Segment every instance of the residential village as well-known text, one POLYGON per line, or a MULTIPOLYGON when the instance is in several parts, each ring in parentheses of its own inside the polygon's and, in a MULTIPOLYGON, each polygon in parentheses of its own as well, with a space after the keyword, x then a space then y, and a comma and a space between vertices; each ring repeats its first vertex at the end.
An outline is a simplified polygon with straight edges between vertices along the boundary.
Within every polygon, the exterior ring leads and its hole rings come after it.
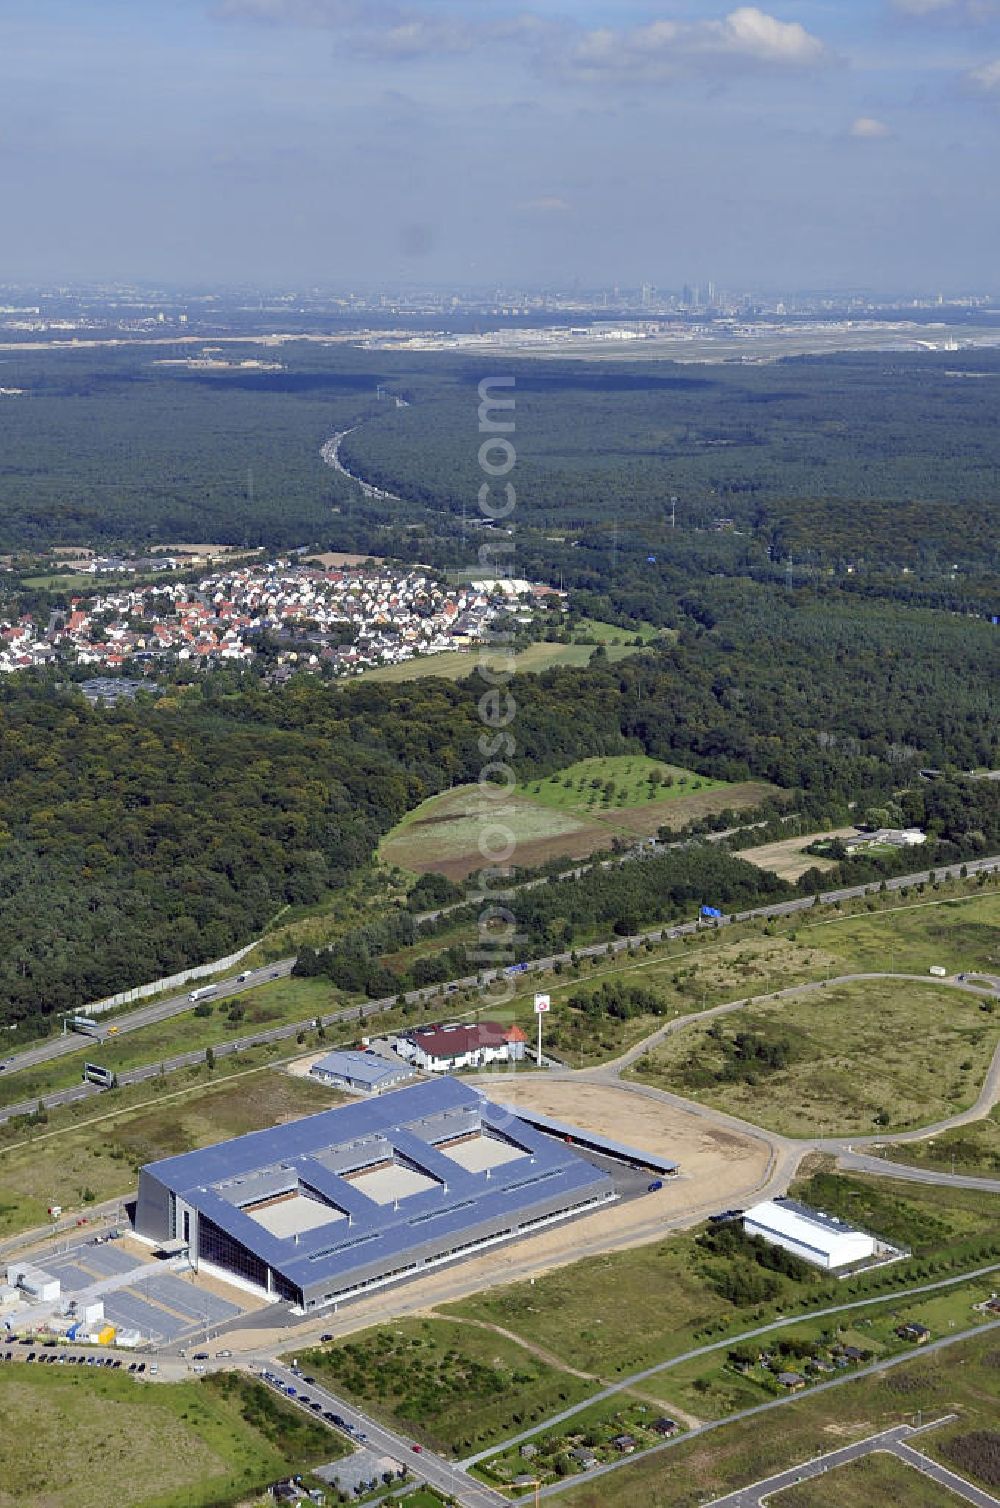
POLYGON ((266 650, 278 679, 302 669, 345 675, 426 655, 474 646, 512 615, 522 627, 531 623, 543 599, 556 600, 561 596, 550 587, 507 578, 448 587, 426 570, 377 563, 346 567, 304 563, 287 557, 222 570, 196 581, 117 585, 70 597, 68 611, 51 613, 47 622, 36 622, 31 613, 0 624, 0 671, 9 672, 53 663, 147 672, 179 665, 248 664, 266 650))

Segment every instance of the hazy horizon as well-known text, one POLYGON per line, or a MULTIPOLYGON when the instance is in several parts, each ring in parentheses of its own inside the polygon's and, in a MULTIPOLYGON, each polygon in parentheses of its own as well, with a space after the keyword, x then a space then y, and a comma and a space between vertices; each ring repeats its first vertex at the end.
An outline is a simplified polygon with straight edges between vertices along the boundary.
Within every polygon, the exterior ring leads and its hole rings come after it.
POLYGON ((168 7, 139 0, 98 0, 84 10, 63 0, 8 0, 0 26, 8 110, 0 140, 0 180, 8 212, 0 275, 3 282, 116 281, 230 285, 591 287, 649 282, 666 289, 710 279, 727 288, 956 292, 992 287, 1000 212, 987 184, 996 176, 1000 99, 1000 0, 818 0, 736 7, 688 0, 528 0, 527 6, 492 0, 176 0, 168 7))

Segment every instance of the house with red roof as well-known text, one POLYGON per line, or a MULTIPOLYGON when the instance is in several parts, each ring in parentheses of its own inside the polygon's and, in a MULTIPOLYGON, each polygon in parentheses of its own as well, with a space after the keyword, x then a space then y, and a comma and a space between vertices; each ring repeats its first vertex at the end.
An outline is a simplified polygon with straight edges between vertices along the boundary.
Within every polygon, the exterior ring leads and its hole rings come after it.
POLYGON ((472 1025, 456 1023, 439 1023, 422 1026, 390 1037, 391 1045, 400 1056, 422 1069, 432 1072, 449 1072, 464 1068, 475 1068, 498 1062, 521 1061, 525 1055, 526 1035, 518 1026, 491 1022, 480 1022, 472 1025))

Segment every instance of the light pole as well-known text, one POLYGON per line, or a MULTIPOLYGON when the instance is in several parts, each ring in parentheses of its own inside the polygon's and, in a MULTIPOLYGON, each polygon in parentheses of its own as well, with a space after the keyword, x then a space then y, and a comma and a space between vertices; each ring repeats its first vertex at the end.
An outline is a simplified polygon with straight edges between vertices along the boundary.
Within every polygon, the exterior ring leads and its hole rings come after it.
POLYGON ((534 997, 534 1009, 537 1020, 537 1068, 542 1068, 542 1023, 544 1015, 548 1013, 551 1007, 551 1001, 549 993, 536 993, 534 997))

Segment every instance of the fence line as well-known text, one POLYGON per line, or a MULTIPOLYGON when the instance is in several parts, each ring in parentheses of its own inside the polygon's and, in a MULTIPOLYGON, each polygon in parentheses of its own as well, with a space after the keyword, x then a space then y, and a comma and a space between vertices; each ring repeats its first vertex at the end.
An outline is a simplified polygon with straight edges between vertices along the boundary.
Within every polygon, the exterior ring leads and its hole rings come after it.
POLYGON ((78 1014, 89 1016, 97 1015, 110 1009, 180 987, 192 980, 204 978, 237 964, 258 944, 256 940, 227 957, 187 969, 162 979, 127 989, 81 1008, 78 1014))

